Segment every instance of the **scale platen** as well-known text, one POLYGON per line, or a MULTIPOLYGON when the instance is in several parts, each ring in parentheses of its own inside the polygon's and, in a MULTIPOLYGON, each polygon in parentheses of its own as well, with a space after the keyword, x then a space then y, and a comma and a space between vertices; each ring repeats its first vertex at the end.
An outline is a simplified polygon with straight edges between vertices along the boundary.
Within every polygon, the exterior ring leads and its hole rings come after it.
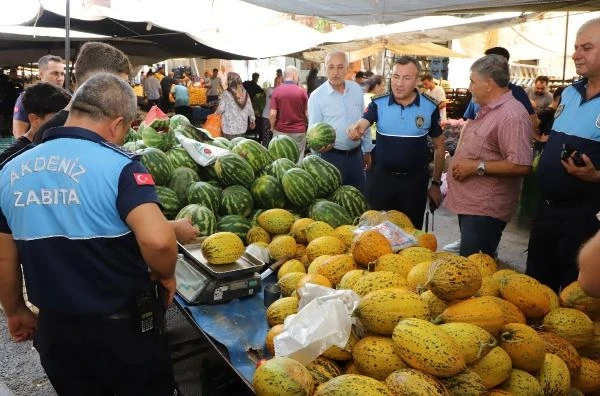
POLYGON ((183 245, 179 244, 179 254, 176 266, 177 291, 189 304, 213 304, 225 302, 235 298, 255 295, 261 291, 261 279, 259 273, 265 264, 247 252, 234 263, 222 265, 214 265, 208 264, 200 249, 201 243, 183 245))

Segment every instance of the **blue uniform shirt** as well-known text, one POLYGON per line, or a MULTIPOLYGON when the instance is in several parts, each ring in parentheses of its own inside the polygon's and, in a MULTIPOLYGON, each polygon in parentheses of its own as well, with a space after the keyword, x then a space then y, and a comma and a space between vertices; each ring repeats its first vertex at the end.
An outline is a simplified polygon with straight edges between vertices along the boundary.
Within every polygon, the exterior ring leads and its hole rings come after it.
POLYGON ((385 95, 373 98, 362 117, 372 123, 376 122, 377 129, 376 146, 373 152, 373 162, 376 167, 392 172, 415 172, 422 171, 428 164, 427 136, 434 138, 440 136, 442 132, 439 122, 440 118, 438 106, 435 101, 415 91, 417 95, 414 101, 406 106, 396 103, 392 94, 385 95))
POLYGON ((148 268, 143 259, 135 237, 125 221, 130 211, 143 203, 158 202, 154 186, 142 183, 148 172, 135 155, 106 141, 98 135, 85 129, 70 127, 59 127, 47 130, 43 143, 24 152, 6 162, 0 172, 0 232, 12 234, 16 242, 23 267, 30 300, 43 311, 68 314, 106 314, 124 309, 131 301, 137 288, 149 287, 148 268))
POLYGON ((561 95, 561 102, 555 113, 555 117, 551 133, 542 153, 538 167, 538 175, 542 197, 546 199, 565 201, 593 201, 600 202, 600 183, 594 183, 586 182, 567 173, 561 162, 561 153, 563 144, 567 144, 579 152, 588 155, 597 170, 600 166, 600 93, 589 100, 585 100, 587 80, 583 79, 566 88, 561 95))
POLYGON ((335 148, 341 150, 350 150, 356 148, 360 143, 363 153, 371 152, 373 146, 371 140, 371 136, 367 134, 362 138, 360 142, 349 139, 347 133, 348 127, 356 122, 361 118, 364 108, 364 104, 363 97, 364 93, 360 85, 353 81, 346 80, 344 93, 342 95, 334 89, 328 81, 324 83, 311 93, 308 102, 308 120, 309 126, 319 122, 324 122, 328 123, 334 127, 336 131, 336 140, 334 144, 335 148))
MULTIPOLYGON (((522 103, 527 111, 530 115, 536 113, 527 94, 524 89, 520 86, 510 83, 508 85, 513 95, 518 101, 522 103)), ((463 116, 463 119, 474 119, 479 109, 479 105, 471 100, 468 105, 463 116)))

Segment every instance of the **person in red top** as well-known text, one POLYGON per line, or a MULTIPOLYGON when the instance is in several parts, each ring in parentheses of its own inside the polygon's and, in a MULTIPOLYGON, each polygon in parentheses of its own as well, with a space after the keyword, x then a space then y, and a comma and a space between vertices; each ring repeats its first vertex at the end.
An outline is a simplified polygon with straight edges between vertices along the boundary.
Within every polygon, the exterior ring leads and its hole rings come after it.
POLYGON ((530 145, 532 126, 527 112, 520 102, 515 99, 508 87, 509 71, 507 60, 500 55, 487 55, 474 62, 471 67, 470 88, 474 100, 480 107, 475 119, 466 124, 461 136, 461 141, 452 160, 448 176, 448 194, 445 201, 446 207, 458 215, 461 234, 460 256, 467 256, 480 251, 493 256, 497 248, 504 228, 513 215, 517 207, 522 177, 531 172, 532 152, 530 145))
POLYGON ((307 112, 307 108, 308 96, 306 91, 298 86, 299 78, 297 68, 291 65, 286 67, 283 77, 284 83, 275 88, 271 97, 269 118, 272 132, 274 137, 278 135, 285 134, 293 138, 296 142, 300 152, 299 161, 303 158, 306 146, 307 112))

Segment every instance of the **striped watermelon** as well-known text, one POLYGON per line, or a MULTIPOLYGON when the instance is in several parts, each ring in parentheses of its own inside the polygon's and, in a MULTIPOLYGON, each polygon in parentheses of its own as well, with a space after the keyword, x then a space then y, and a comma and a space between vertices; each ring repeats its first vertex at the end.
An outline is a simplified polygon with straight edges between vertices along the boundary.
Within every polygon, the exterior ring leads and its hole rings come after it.
POLYGON ((153 128, 155 130, 161 132, 168 132, 170 120, 168 115, 163 112, 158 106, 153 105, 146 115, 142 125, 153 128))
POLYGON ((189 168, 185 167, 179 167, 174 169, 170 182, 168 187, 174 191, 177 195, 181 205, 187 205, 187 191, 189 186, 200 180, 198 174, 193 170, 189 168))
POLYGON ((139 151, 141 158, 141 162, 153 176, 154 180, 157 185, 167 186, 170 180, 173 171, 173 167, 169 159, 165 153, 156 148, 149 147, 139 151))
POLYGON ((238 136, 230 140, 231 144, 231 148, 235 147, 238 144, 247 140, 251 140, 242 136, 238 136))
POLYGON ((250 188, 254 179, 254 171, 251 165, 243 158, 237 154, 233 153, 229 153, 217 159, 214 165, 214 169, 219 180, 225 185, 233 185, 238 184, 248 188, 250 188))
POLYGON ((349 185, 342 185, 335 191, 331 197, 331 201, 335 202, 346 209, 350 215, 354 218, 360 217, 369 207, 367 200, 360 190, 353 186, 349 185))
POLYGON ((269 142, 268 146, 268 150, 271 155, 274 159, 282 158, 286 158, 290 160, 294 163, 298 162, 300 152, 295 140, 289 136, 285 135, 277 135, 269 142))
POLYGON ((195 171, 197 169, 198 165, 181 145, 177 145, 172 148, 168 151, 166 153, 174 168, 182 167, 187 167, 195 171))
POLYGON ((133 141, 127 142, 122 145, 123 148, 133 153, 139 150, 143 149, 147 147, 143 142, 142 140, 136 140, 138 141, 133 141))
POLYGON ((275 208, 283 208, 285 205, 285 195, 281 183, 276 177, 269 175, 264 175, 257 178, 253 183, 250 190, 254 201, 254 206, 258 208, 270 209, 275 208))
POLYGON ((233 144, 227 139, 223 137, 218 137, 209 142, 208 140, 207 144, 208 144, 225 149, 230 150, 233 148, 233 144))
POLYGON ((174 141, 174 134, 168 131, 164 132, 160 132, 149 126, 144 126, 141 132, 142 139, 144 143, 147 147, 154 147, 161 150, 165 152, 169 150, 173 145, 174 141))
POLYGON ((181 208, 180 201, 176 192, 168 187, 160 186, 155 186, 157 195, 159 200, 161 204, 161 209, 166 218, 170 220, 174 219, 177 214, 181 208))
POLYGON ((222 192, 221 196, 219 213, 222 215, 238 215, 246 217, 251 214, 254 204, 252 195, 248 189, 240 185, 233 185, 225 188, 222 192))
POLYGON ((141 139, 141 135, 135 130, 132 128, 130 128, 124 139, 124 144, 130 142, 134 142, 141 139))
POLYGON ((197 172, 201 180, 209 181, 212 180, 219 180, 219 179, 214 168, 214 162, 213 164, 205 166, 198 166, 197 172))
POLYGON ((316 220, 325 222, 329 224, 334 228, 336 228, 341 225, 349 224, 353 224, 353 218, 346 209, 336 203, 326 200, 322 200, 313 205, 310 215, 310 217, 316 220))
POLYGON ((293 168, 286 171, 283 175, 281 181, 286 197, 293 206, 298 207, 308 206, 316 197, 316 190, 313 178, 306 170, 299 168, 293 168))
POLYGON ((301 165, 314 179, 314 183, 316 187, 318 197, 326 197, 333 193, 342 183, 342 177, 340 172, 336 166, 316 155, 308 155, 301 160, 301 165))
POLYGON ((208 236, 216 232, 216 219, 212 210, 204 206, 196 204, 189 204, 180 210, 174 219, 189 218, 194 226, 196 226, 200 232, 198 236, 208 236))
POLYGON ((251 221, 245 217, 238 215, 231 214, 221 217, 217 222, 217 232, 231 232, 235 234, 239 237, 244 241, 246 240, 246 235, 252 226, 251 221))
POLYGON ((280 182, 284 173, 288 170, 297 167, 296 163, 286 158, 281 158, 276 160, 272 163, 268 169, 268 173, 277 178, 280 182))
POLYGON ((267 165, 273 162, 273 158, 267 149, 259 143, 251 139, 247 139, 240 142, 233 147, 231 151, 239 155, 243 158, 250 164, 255 174, 258 174, 267 165))
POLYGON ((324 122, 319 122, 310 126, 307 133, 306 137, 308 146, 312 149, 318 151, 329 145, 334 144, 336 137, 336 133, 335 128, 329 124, 324 122))
POLYGON ((211 209, 214 213, 218 213, 220 205, 221 190, 207 182, 199 181, 189 186, 187 193, 187 200, 188 204, 197 204, 205 206, 211 209))

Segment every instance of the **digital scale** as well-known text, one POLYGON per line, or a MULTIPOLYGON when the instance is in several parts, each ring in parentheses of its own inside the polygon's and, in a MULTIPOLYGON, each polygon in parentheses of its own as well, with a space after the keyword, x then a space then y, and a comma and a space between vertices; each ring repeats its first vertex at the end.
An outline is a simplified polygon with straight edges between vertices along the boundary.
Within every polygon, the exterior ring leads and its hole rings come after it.
POLYGON ((177 283, 177 293, 190 304, 219 304, 237 298, 256 295, 261 291, 261 278, 259 273, 263 268, 265 263, 246 252, 235 263, 220 265, 214 265, 208 264, 201 251, 201 243, 179 245, 179 253, 175 272, 177 283))

